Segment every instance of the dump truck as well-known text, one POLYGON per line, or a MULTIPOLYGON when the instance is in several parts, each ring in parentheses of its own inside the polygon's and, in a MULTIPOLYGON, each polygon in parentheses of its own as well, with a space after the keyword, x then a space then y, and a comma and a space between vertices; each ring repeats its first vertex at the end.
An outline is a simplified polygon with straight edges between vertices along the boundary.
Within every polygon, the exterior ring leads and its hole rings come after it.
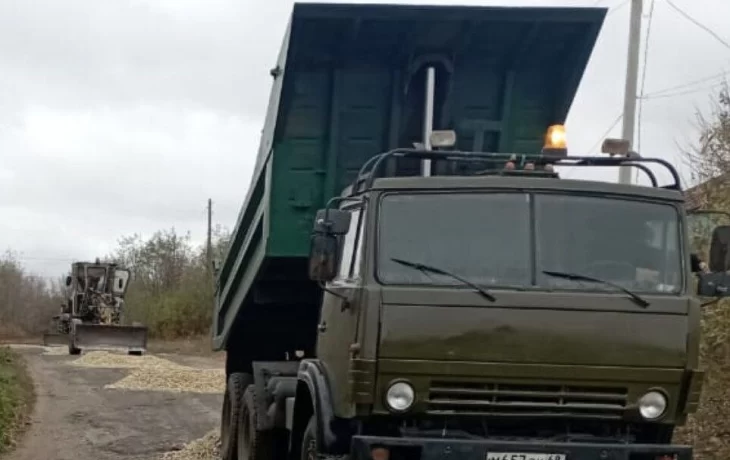
MULTIPOLYGON (((295 4, 272 76, 273 85, 253 176, 224 260, 218 265, 212 331, 213 349, 225 352, 226 387, 221 414, 221 457, 225 460, 343 458, 394 460, 450 458, 482 460, 690 459, 692 447, 672 444, 673 432, 698 405, 704 375, 698 364, 702 300, 728 295, 726 270, 692 272, 689 227, 694 215, 686 210, 677 170, 663 159, 641 157, 626 141, 606 139, 601 152, 569 156, 564 123, 607 12, 605 8, 566 8, 295 4), (561 178, 562 166, 632 168, 640 170, 648 183, 639 185, 561 178)), ((719 243, 707 251, 722 252, 719 243)))
POLYGON ((146 349, 147 339, 147 328, 141 324, 123 325, 124 299, 130 277, 130 271, 113 263, 103 263, 98 260, 94 262, 76 262, 72 264, 71 274, 66 277, 66 285, 69 294, 65 302, 61 304, 59 314, 53 317, 54 327, 44 337, 44 345, 67 344, 70 355, 79 355, 83 349, 118 348, 126 348, 130 355, 142 355, 146 349))

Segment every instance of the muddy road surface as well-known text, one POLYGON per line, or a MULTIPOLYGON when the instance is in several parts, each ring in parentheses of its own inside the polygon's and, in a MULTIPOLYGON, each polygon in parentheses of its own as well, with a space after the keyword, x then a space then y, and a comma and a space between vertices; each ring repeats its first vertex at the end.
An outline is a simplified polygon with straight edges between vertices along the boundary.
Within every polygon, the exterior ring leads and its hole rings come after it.
POLYGON ((64 354, 65 347, 13 346, 26 360, 36 389, 37 399, 27 431, 15 451, 9 454, 4 460, 69 460, 88 459, 105 460, 160 459, 165 452, 174 451, 218 427, 223 394, 213 389, 181 388, 179 382, 166 383, 175 372, 184 374, 181 378, 218 383, 218 376, 210 373, 222 372, 220 359, 169 354, 144 356, 145 360, 133 361, 123 353, 116 356, 125 363, 103 364, 104 359, 91 360, 96 354, 109 352, 94 352, 74 357, 64 354), (93 365, 87 366, 78 365, 85 359, 93 365), (208 373, 204 376, 197 376, 196 372, 208 373), (171 366, 172 370, 166 370, 164 366, 171 366), (138 381, 130 385, 123 382, 138 381))

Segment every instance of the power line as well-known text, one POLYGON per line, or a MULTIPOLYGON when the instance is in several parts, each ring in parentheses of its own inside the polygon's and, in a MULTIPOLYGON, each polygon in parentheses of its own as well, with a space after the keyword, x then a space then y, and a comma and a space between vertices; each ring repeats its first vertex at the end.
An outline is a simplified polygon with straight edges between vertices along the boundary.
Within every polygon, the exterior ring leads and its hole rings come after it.
POLYGON ((652 0, 649 12, 645 44, 643 63, 643 68, 641 86, 639 97, 637 139, 637 146, 636 150, 640 152, 641 148, 642 123, 643 101, 643 97, 645 92, 646 80, 648 65, 648 59, 650 47, 651 28, 653 20, 653 15, 656 3, 656 0, 652 0))
POLYGON ((680 91, 675 92, 656 95, 648 95, 642 98, 645 100, 654 100, 658 99, 671 98, 680 96, 687 95, 699 92, 708 91, 712 90, 724 85, 724 82, 716 82, 711 85, 680 91))
POLYGON ((590 148, 587 153, 589 154, 597 148, 601 143, 610 133, 618 124, 623 118, 623 113, 620 113, 614 121, 610 126, 599 138, 590 148))
POLYGON ((730 74, 727 70, 719 73, 699 79, 684 83, 669 87, 659 90, 648 93, 644 97, 648 98, 652 98, 666 93, 673 92, 677 90, 682 90, 694 86, 698 84, 704 83, 726 77, 730 74))
POLYGON ((699 21, 691 16, 686 12, 675 4, 674 4, 672 0, 666 0, 666 3, 686 19, 712 36, 727 48, 730 49, 730 43, 729 43, 708 27, 703 24, 699 21))

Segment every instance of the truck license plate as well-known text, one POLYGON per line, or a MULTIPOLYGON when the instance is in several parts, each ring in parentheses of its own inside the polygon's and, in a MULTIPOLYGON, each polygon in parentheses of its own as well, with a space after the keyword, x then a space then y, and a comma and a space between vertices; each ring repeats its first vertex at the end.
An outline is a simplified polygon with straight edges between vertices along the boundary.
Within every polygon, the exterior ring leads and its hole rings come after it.
POLYGON ((564 454, 532 453, 523 453, 501 452, 491 452, 487 454, 486 460, 566 460, 566 455, 564 454))

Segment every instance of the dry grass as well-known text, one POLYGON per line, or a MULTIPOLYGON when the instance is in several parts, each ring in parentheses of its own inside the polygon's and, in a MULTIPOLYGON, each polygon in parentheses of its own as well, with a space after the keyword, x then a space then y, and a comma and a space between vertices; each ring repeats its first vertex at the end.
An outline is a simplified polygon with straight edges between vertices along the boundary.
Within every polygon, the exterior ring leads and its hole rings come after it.
POLYGON ((217 430, 213 430, 205 435, 204 437, 193 441, 188 444, 181 450, 166 453, 162 456, 162 460, 216 460, 220 458, 220 438, 217 430))
POLYGON ((4 453, 13 448, 25 430, 29 416, 35 401, 35 394, 32 381, 23 358, 8 347, 0 347, 0 454, 4 453))
POLYGON ((687 424, 679 429, 675 437, 676 442, 695 445, 695 460, 726 460, 730 458, 730 336, 730 301, 725 301, 715 305, 706 307, 703 314, 702 365, 707 371, 702 393, 702 398, 698 412, 690 417, 687 424))

